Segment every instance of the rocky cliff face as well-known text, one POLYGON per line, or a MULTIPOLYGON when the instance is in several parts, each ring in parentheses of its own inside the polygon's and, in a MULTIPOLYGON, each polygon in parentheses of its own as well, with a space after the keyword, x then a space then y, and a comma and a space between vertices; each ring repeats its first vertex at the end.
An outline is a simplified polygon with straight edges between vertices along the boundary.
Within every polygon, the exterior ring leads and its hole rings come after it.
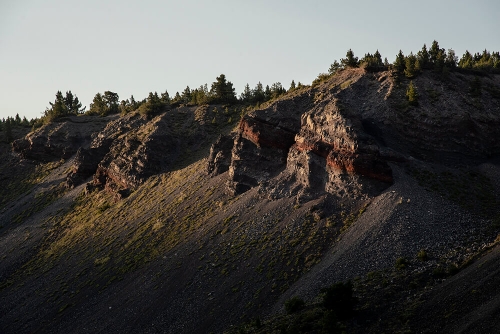
POLYGON ((99 163, 93 179, 94 185, 114 191, 134 189, 138 186, 148 177, 158 173, 168 171, 172 164, 180 154, 180 139, 172 135, 167 119, 168 115, 164 114, 144 124, 141 124, 130 130, 111 145, 109 151, 99 163))
MULTIPOLYGON (((469 85, 473 78, 456 72, 446 80, 440 81, 435 73, 425 73, 414 80, 420 96, 418 107, 410 106, 404 98, 407 81, 397 84, 390 72, 369 73, 361 69, 351 69, 343 72, 313 87, 295 91, 293 95, 247 114, 240 122, 232 150, 228 184, 229 192, 240 193, 270 180, 280 173, 286 174, 285 179, 292 180, 303 189, 298 194, 327 192, 341 197, 347 194, 358 196, 377 193, 394 182, 390 162, 404 162, 413 157, 436 163, 467 163, 467 157, 475 159, 486 159, 500 154, 500 144, 494 138, 500 137, 498 96, 498 77, 486 77, 481 79, 484 86, 490 87, 482 97, 469 95, 469 85)), ((228 147, 213 146, 209 164, 216 166, 220 164, 213 158, 219 154, 228 157, 228 147)), ((213 174, 226 169, 212 168, 213 174)))
POLYGON ((70 116, 59 119, 55 122, 46 125, 35 131, 30 133, 24 138, 14 141, 13 146, 14 151, 19 153, 22 157, 43 162, 53 161, 72 157, 81 147, 88 147, 93 139, 93 136, 103 129, 109 121, 117 118, 117 115, 107 117, 87 116, 70 116))

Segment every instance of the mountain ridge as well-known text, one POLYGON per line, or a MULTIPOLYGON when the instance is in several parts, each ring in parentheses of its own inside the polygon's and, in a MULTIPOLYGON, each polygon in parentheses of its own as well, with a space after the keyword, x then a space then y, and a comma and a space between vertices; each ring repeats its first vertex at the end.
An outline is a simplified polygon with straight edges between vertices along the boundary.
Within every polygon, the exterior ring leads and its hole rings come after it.
MULTIPOLYGON (((256 317, 267 318, 282 310, 284 302, 296 294, 311 303, 324 286, 376 272, 396 271, 394 264, 399 258, 407 258, 409 268, 404 277, 428 272, 427 284, 438 286, 442 280, 431 272, 446 265, 460 266, 494 243, 498 233, 495 212, 500 192, 494 181, 498 176, 500 101, 488 92, 500 88, 500 75, 492 74, 480 79, 484 88, 478 97, 469 92, 475 76, 452 72, 446 80, 430 70, 413 79, 419 95, 418 106, 410 105, 404 95, 409 79, 397 79, 391 71, 371 72, 364 69, 346 69, 312 86, 297 89, 244 114, 237 125, 234 118, 242 111, 217 105, 174 108, 149 117, 137 113, 119 117, 77 116, 78 121, 89 120, 87 131, 72 132, 72 120, 49 124, 13 143, 15 153, 0 166, 2 179, 15 181, 13 166, 40 164, 37 176, 23 195, 2 202, 0 238, 6 252, 1 267, 1 329, 6 332, 186 332, 221 332, 256 317), (417 261, 416 254, 423 249, 430 254, 430 261, 417 261), (80 138, 68 141, 68 133, 80 138)), ((347 328, 355 332, 377 332, 379 324, 367 323, 361 330, 347 321, 347 328)), ((370 305, 357 311, 364 315, 380 310, 370 305)), ((451 332, 451 325, 443 324, 441 332, 451 332)), ((387 320, 398 311, 386 309, 387 320)), ((403 325, 410 329, 419 327, 411 321, 403 325)), ((396 298, 396 305, 408 306, 404 302, 396 298)), ((394 324, 386 320, 386 329, 394 324)))

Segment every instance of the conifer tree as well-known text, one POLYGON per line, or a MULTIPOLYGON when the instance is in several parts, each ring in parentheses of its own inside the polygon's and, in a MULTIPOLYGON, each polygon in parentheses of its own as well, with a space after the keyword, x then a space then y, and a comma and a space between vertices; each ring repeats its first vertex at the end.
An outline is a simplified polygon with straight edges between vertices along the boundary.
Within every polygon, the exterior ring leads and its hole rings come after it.
POLYGON ((14 119, 14 123, 16 126, 20 126, 21 124, 21 119, 18 113, 17 113, 14 119))
POLYGON ((383 66, 382 58, 380 53, 379 53, 378 49, 377 49, 374 55, 374 58, 376 62, 376 65, 379 67, 383 66))
POLYGON ((445 53, 444 49, 440 49, 437 54, 436 58, 434 62, 434 66, 435 70, 439 72, 443 71, 443 69, 445 65, 446 55, 446 51, 445 53))
POLYGON ((68 114, 72 114, 76 115, 82 113, 83 113, 86 108, 86 107, 82 108, 82 105, 79 100, 77 96, 72 94, 71 90, 66 92, 66 96, 64 97, 64 101, 66 109, 68 114))
POLYGON ((289 90, 292 90, 296 88, 296 85, 294 80, 291 81, 293 82, 291 82, 289 90))
POLYGON ((267 101, 271 99, 272 97, 271 91, 269 85, 266 85, 266 87, 264 93, 265 101, 267 101))
POLYGON ((410 83, 408 87, 406 92, 406 96, 408 100, 410 105, 414 105, 414 106, 418 105, 418 95, 415 86, 414 86, 412 81, 410 81, 410 83))
POLYGON ((458 67, 468 69, 472 68, 474 64, 473 56, 472 55, 467 49, 466 51, 458 63, 458 67))
POLYGON ((403 52, 400 50, 396 57, 396 58, 394 62, 394 67, 397 72, 402 73, 405 69, 406 65, 406 61, 403 52))
POLYGON ((248 83, 247 83, 243 91, 240 95, 240 100, 244 103, 249 103, 251 100, 252 96, 252 92, 248 83))
POLYGON ((10 117, 7 117, 6 121, 4 125, 4 138, 7 143, 8 143, 12 142, 13 138, 12 133, 12 126, 10 117))
POLYGON ((332 75, 338 72, 342 67, 338 61, 336 59, 330 66, 329 70, 328 71, 329 74, 332 75))
POLYGON ((233 85, 230 81, 227 81, 225 76, 226 75, 222 74, 216 78, 216 81, 212 83, 212 86, 210 91, 211 99, 211 103, 235 103, 237 100, 235 92, 233 85))
POLYGON ((192 94, 190 89, 188 85, 184 90, 181 95, 182 102, 186 104, 190 102, 192 98, 192 94))
POLYGON ((136 110, 138 106, 138 104, 133 96, 134 95, 131 95, 129 103, 130 105, 130 111, 136 110))
POLYGON ((453 68, 452 69, 457 67, 458 59, 459 58, 455 55, 455 51, 452 49, 448 49, 448 52, 446 57, 443 64, 449 68, 453 68))
POLYGON ((439 46, 439 43, 435 40, 434 40, 429 51, 429 56, 430 62, 435 65, 438 58, 439 51, 441 50, 439 46))
POLYGON ((119 101, 119 95, 116 93, 109 91, 105 91, 103 97, 103 99, 106 105, 105 112, 102 116, 118 113, 119 111, 118 105, 119 101))
POLYGON ((167 90, 166 89, 164 93, 161 93, 161 97, 160 99, 162 103, 166 105, 170 104, 171 101, 170 98, 169 94, 167 90))
POLYGON ((89 115, 99 115, 103 116, 106 115, 106 104, 104 100, 102 94, 98 93, 94 96, 93 101, 90 105, 89 109, 86 114, 89 115))
POLYGON ((409 78, 413 78, 416 74, 415 64, 417 60, 417 57, 412 54, 414 53, 410 52, 410 54, 406 57, 405 62, 405 68, 404 72, 405 76, 409 78))
POLYGON ((176 92, 175 96, 174 97, 171 102, 174 103, 180 103, 182 99, 180 94, 178 93, 180 92, 176 92))
POLYGON ((427 50, 426 44, 424 44, 422 48, 417 54, 417 59, 419 60, 420 66, 423 69, 429 68, 430 58, 430 56, 427 50))
POLYGON ((352 49, 349 49, 346 54, 346 58, 341 59, 341 64, 345 67, 350 67, 355 68, 353 67, 358 67, 358 58, 354 56, 352 49))
POLYGON ((265 96, 263 86, 261 82, 258 82, 258 83, 255 88, 252 92, 252 102, 255 103, 261 103, 265 101, 265 96))

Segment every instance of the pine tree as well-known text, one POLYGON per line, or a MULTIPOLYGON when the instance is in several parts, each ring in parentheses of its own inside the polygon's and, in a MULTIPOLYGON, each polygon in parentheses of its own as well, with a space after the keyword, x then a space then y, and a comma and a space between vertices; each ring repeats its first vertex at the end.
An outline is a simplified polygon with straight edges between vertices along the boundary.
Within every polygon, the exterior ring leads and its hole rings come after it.
POLYGON ((438 58, 439 51, 441 50, 437 41, 435 40, 434 40, 429 51, 429 55, 430 63, 435 64, 438 58))
POLYGON ((262 83, 260 82, 259 81, 255 88, 252 92, 252 102, 255 103, 261 103, 265 101, 265 96, 262 83))
POLYGON ((237 100, 235 92, 233 85, 230 81, 227 81, 225 76, 226 75, 222 74, 216 78, 216 81, 212 83, 212 88, 211 86, 210 94, 212 99, 211 103, 235 103, 237 100))
POLYGON ((89 115, 99 115, 103 116, 106 115, 106 104, 104 100, 102 95, 98 92, 94 97, 89 109, 86 114, 89 115))
POLYGON ((271 99, 277 98, 278 97, 286 93, 286 89, 283 88, 280 82, 273 83, 270 90, 271 92, 271 99))
POLYGON ((416 75, 415 64, 417 60, 416 55, 415 57, 411 51, 410 54, 406 57, 405 62, 405 68, 404 72, 405 76, 409 78, 413 78, 416 75))
POLYGON ((266 87, 264 93, 265 101, 267 101, 271 99, 272 97, 271 91, 269 85, 266 85, 266 87))
POLYGON ((377 49, 374 55, 374 58, 376 62, 376 66, 380 67, 383 66, 382 58, 380 53, 379 53, 378 49, 377 49))
POLYGON ((466 51, 458 63, 458 67, 463 68, 469 69, 473 67, 474 63, 474 60, 472 55, 467 49, 466 51))
POLYGON ((436 58, 434 62, 434 69, 438 72, 442 72, 445 64, 446 57, 446 53, 444 49, 440 49, 437 54, 436 58))
POLYGON ((21 119, 18 113, 17 113, 14 119, 14 123, 16 126, 20 126, 21 124, 21 119))
POLYGON ((136 110, 138 106, 138 104, 133 96, 134 95, 131 95, 129 103, 130 103, 130 109, 131 109, 130 111, 136 110))
POLYGON ((7 119, 4 125, 4 138, 7 143, 8 143, 12 142, 13 138, 12 131, 12 126, 10 117, 7 117, 7 119))
POLYGON ((66 108, 68 114, 74 114, 76 115, 81 113, 84 112, 85 108, 86 107, 82 108, 82 105, 79 100, 77 96, 72 93, 71 91, 67 91, 65 96, 64 101, 66 108))
POLYGON ((105 112, 102 116, 118 113, 119 111, 118 105, 119 101, 119 95, 116 93, 109 91, 105 91, 103 97, 103 101, 104 101, 106 105, 105 112))
POLYGON ((290 91, 295 89, 296 87, 296 85, 294 80, 293 79, 290 85, 289 91, 290 89, 290 91))
POLYGON ((251 102, 252 94, 252 92, 248 83, 247 83, 243 91, 240 95, 240 98, 241 102, 246 103, 247 103, 251 102))
POLYGON ((329 74, 332 75, 336 73, 342 68, 340 64, 336 59, 330 66, 329 70, 328 71, 329 74))
POLYGON ((419 61, 421 68, 424 69, 429 68, 430 60, 430 56, 427 50, 426 44, 424 44, 421 50, 417 53, 417 57, 419 61))
POLYGON ((188 85, 184 90, 181 95, 182 102, 186 104, 190 102, 192 98, 191 90, 190 89, 188 85))
POLYGON ((414 86, 412 81, 410 81, 410 83, 408 87, 406 92, 406 96, 408 100, 410 105, 414 105, 414 106, 418 105, 418 95, 415 86, 414 86))
POLYGON ((161 93, 161 97, 160 99, 162 103, 166 105, 170 104, 171 101, 170 98, 169 94, 167 90, 166 89, 164 93, 161 93))
POLYGON ((395 61, 394 62, 394 68, 395 68, 397 72, 402 73, 404 72, 406 65, 406 61, 403 52, 400 50, 396 57, 395 61))
POLYGON ((458 58, 455 54, 455 51, 452 49, 448 49, 448 53, 446 57, 444 62, 446 67, 451 68, 457 68, 458 58))
POLYGON ((341 59, 341 64, 345 67, 352 67, 350 68, 358 67, 358 58, 353 56, 355 55, 351 49, 349 49, 346 54, 346 58, 341 59))

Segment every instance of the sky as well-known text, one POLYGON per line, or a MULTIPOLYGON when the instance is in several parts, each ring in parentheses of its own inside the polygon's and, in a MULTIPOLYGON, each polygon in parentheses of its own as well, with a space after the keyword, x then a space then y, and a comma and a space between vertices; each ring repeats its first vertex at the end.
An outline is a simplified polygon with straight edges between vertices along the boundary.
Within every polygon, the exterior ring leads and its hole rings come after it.
POLYGON ((473 53, 485 50, 500 51, 500 0, 460 0, 376 1, 362 0, 352 1, 318 0, 300 1, 178 0, 119 0, 0 0, 0 118, 18 114, 29 119, 39 117, 54 99, 57 91, 72 91, 88 109, 96 93, 109 90, 118 93, 121 101, 133 95, 136 100, 144 99, 150 91, 167 92, 172 96, 188 87, 193 89, 207 83, 209 88, 217 76, 224 73, 239 95, 247 83, 253 88, 259 81, 265 86, 279 81, 287 89, 292 81, 309 84, 321 73, 326 72, 333 61, 343 58, 349 48, 360 58, 366 53, 373 53, 377 50, 392 63, 400 49, 406 54, 419 51, 425 43, 429 47, 435 39, 443 49, 454 49, 459 58, 467 50, 473 53))

